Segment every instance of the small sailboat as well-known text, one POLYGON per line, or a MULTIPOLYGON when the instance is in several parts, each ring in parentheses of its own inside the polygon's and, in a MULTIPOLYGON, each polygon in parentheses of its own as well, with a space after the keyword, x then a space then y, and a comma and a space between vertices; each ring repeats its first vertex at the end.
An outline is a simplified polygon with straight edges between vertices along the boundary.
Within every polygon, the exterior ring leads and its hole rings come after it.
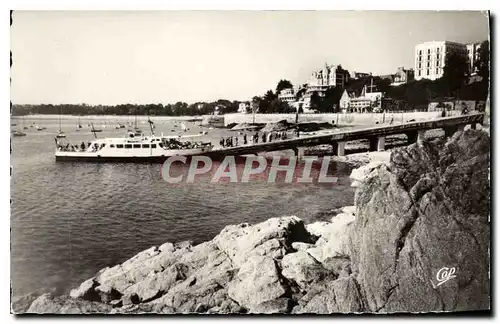
POLYGON ((26 133, 19 131, 15 130, 13 131, 12 132, 12 136, 17 137, 26 136, 26 133))
POLYGON ((23 130, 27 130, 30 128, 28 126, 24 126, 24 116, 23 116, 21 121, 22 127, 23 125, 23 130))
POLYGON ((36 127, 38 131, 41 131, 46 129, 46 127, 39 126, 37 125, 36 127))
POLYGON ((188 129, 184 123, 181 123, 181 127, 182 131, 186 132, 188 129))
POLYGON ((65 138, 66 136, 62 130, 61 127, 62 110, 62 107, 60 112, 59 119, 59 130, 57 136, 56 134, 56 138, 65 138))

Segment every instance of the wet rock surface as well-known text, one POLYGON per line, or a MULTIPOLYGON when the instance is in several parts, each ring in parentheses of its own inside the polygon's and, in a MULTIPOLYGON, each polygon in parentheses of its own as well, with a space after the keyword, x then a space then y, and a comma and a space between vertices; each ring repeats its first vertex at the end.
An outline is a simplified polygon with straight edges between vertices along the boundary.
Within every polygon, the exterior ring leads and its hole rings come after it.
POLYGON ((70 296, 32 295, 13 300, 13 310, 18 313, 55 313, 60 314, 105 313, 127 314, 150 313, 168 314, 183 313, 223 314, 242 313, 291 313, 406 312, 455 311, 489 309, 489 193, 489 137, 485 132, 469 130, 455 134, 449 141, 429 140, 394 150, 388 163, 381 163, 369 169, 358 182, 354 206, 344 207, 329 220, 306 225, 295 216, 274 218, 255 225, 245 224, 227 226, 211 241, 193 246, 192 242, 168 243, 143 251, 121 264, 103 269, 71 291, 70 296), (447 269, 452 276, 446 280, 436 276, 441 269, 447 269))

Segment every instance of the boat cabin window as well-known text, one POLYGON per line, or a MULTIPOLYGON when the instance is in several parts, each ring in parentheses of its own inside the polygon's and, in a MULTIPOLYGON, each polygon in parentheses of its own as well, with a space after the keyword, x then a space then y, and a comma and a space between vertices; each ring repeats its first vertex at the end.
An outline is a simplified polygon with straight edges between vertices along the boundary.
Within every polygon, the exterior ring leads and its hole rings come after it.
POLYGON ((141 145, 139 144, 135 144, 134 143, 133 148, 141 148, 141 145))
POLYGON ((132 148, 132 144, 125 144, 125 148, 128 149, 132 148))
POLYGON ((123 144, 117 144, 116 147, 119 148, 123 148, 123 144))
POLYGON ((142 148, 148 148, 151 146, 148 144, 142 144, 142 148))
POLYGON ((110 148, 114 148, 116 146, 114 144, 110 144, 110 148))
POLYGON ((156 148, 156 144, 151 144, 151 148, 156 148))

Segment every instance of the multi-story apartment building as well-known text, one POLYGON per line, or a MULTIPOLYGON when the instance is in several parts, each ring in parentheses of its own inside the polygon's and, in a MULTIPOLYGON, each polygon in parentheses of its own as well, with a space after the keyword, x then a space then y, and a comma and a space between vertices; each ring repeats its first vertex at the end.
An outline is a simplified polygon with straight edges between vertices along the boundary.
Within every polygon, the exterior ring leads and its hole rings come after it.
POLYGON ((415 46, 415 80, 427 79, 434 80, 441 78, 444 72, 443 68, 444 68, 446 60, 446 56, 452 53, 457 53, 466 56, 467 54, 467 46, 464 44, 446 41, 432 41, 419 44, 415 46))

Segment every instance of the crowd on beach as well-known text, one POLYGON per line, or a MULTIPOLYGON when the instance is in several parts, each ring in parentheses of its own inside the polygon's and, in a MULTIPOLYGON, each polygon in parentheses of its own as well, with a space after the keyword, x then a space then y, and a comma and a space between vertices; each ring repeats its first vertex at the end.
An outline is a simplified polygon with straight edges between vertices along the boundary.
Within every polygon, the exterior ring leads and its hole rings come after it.
MULTIPOLYGON (((255 132, 253 135, 249 136, 245 133, 238 132, 237 136, 223 137, 221 138, 219 144, 223 147, 235 147, 243 145, 253 144, 266 143, 282 140, 286 140, 291 135, 286 131, 272 131, 270 132, 255 132)), ((295 132, 297 138, 299 135, 299 131, 298 128, 295 132)))

